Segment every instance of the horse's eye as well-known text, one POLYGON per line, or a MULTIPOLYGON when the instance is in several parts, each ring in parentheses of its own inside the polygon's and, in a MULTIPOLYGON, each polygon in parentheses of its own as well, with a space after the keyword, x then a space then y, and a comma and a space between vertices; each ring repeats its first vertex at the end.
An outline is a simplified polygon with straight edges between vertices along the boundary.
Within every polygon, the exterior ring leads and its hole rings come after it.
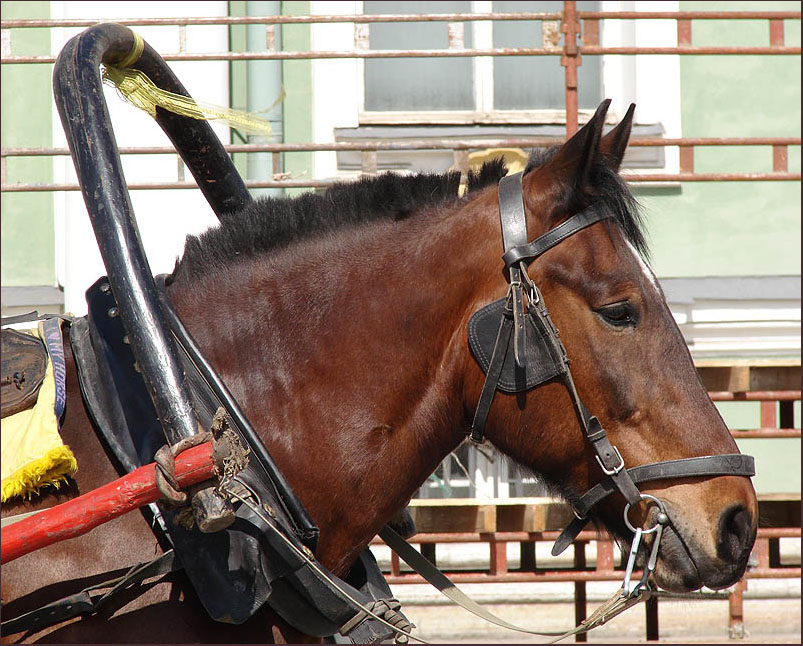
POLYGON ((623 301, 594 309, 595 313, 602 318, 604 322, 616 327, 635 327, 638 321, 637 313, 631 304, 627 301, 623 301))

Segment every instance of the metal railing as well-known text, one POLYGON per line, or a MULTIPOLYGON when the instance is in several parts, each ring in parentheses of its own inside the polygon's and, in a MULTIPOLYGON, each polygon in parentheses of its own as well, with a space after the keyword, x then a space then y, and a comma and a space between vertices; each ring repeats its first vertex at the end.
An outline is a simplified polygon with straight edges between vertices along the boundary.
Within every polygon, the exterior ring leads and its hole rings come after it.
MULTIPOLYGON (((785 21, 799 21, 802 13, 793 11, 587 12, 577 11, 575 2, 566 1, 562 12, 280 16, 246 17, 140 18, 114 21, 131 26, 178 26, 178 52, 162 54, 166 61, 218 61, 285 60, 341 58, 367 59, 371 58, 549 56, 559 57, 564 74, 567 137, 577 131, 579 120, 577 74, 583 55, 737 55, 780 56, 800 55, 800 46, 786 44, 785 21), (467 21, 526 21, 549 23, 539 47, 505 48, 466 48, 459 25, 467 21), (186 51, 186 28, 197 25, 265 25, 266 50, 257 52, 218 52, 192 53, 186 51), (412 23, 417 22, 445 22, 450 37, 447 49, 369 50, 368 25, 375 23, 412 23), (343 51, 277 51, 275 29, 281 25, 348 23, 354 24, 354 47, 343 51), (601 46, 599 37, 601 20, 675 20, 677 25, 677 47, 601 46), (692 44, 692 22, 711 20, 767 20, 770 37, 766 46, 704 46, 692 44)), ((678 173, 626 173, 629 182, 800 181, 801 173, 788 170, 789 146, 800 146, 800 137, 772 137, 684 138, 666 139, 655 137, 633 138, 631 147, 678 147, 680 164, 678 173), (710 146, 767 146, 772 148, 772 171, 761 172, 694 172, 695 149, 710 146)), ((506 138, 459 141, 440 139, 309 144, 285 143, 226 146, 230 153, 266 153, 272 156, 274 169, 281 169, 280 156, 288 152, 362 151, 362 172, 375 173, 377 151, 452 150, 455 169, 468 170, 467 151, 501 147, 527 148, 558 143, 555 138, 506 138)), ((104 21, 92 19, 32 19, 1 21, 3 35, 2 64, 52 64, 56 58, 51 55, 11 55, 12 29, 90 26, 104 21)), ((67 155, 66 149, 30 148, 3 149, 0 153, 0 191, 10 192, 76 191, 78 185, 41 182, 7 183, 7 159, 28 156, 67 155)), ((337 179, 287 178, 277 172, 273 178, 247 182, 248 188, 324 188, 334 183, 337 179)), ((178 189, 196 188, 194 182, 184 181, 181 167, 178 181, 155 182, 132 182, 130 190, 178 189)), ((122 154, 176 154, 171 148, 152 147, 121 149, 122 154)))
MULTIPOLYGON (((477 543, 488 545, 487 565, 471 568, 452 568, 446 572, 455 583, 497 583, 574 582, 575 621, 579 624, 587 615, 586 583, 593 581, 617 581, 623 578, 623 566, 615 562, 614 541, 597 530, 583 530, 575 543, 573 562, 561 566, 551 563, 544 566, 536 562, 536 543, 555 541, 560 533, 559 527, 547 527, 540 531, 518 531, 508 526, 502 531, 467 531, 466 514, 461 515, 462 526, 453 519, 444 521, 443 527, 458 528, 450 531, 438 529, 437 513, 431 508, 425 531, 412 537, 409 541, 419 544, 423 554, 433 562, 437 561, 437 545, 477 543), (519 562, 516 568, 509 563, 507 546, 511 543, 519 543, 519 562), (596 546, 596 556, 593 566, 587 556, 587 546, 593 542, 596 546)), ((799 513, 800 497, 792 495, 759 499, 760 524, 751 563, 743 579, 726 593, 718 596, 729 600, 729 625, 732 636, 744 635, 744 595, 750 579, 800 579, 801 565, 784 563, 781 556, 780 539, 800 539, 799 513)), ((760 428, 745 430, 731 429, 734 438, 801 438, 801 428, 794 428, 794 402, 801 400, 801 390, 736 391, 708 392, 713 401, 760 402, 760 428)), ((425 582, 419 575, 402 569, 398 556, 391 554, 386 576, 390 584, 408 584, 425 582)), ((648 640, 658 639, 658 598, 652 598, 646 605, 646 635, 648 640)), ((545 502, 550 508, 542 517, 555 519, 559 525, 573 516, 568 504, 545 502)), ((525 513, 509 514, 505 518, 528 518, 525 513)), ((495 500, 486 500, 477 504, 494 506, 495 500)), ((515 499, 503 501, 505 505, 516 504, 515 499)), ((691 594, 688 599, 706 598, 691 594)), ((381 545, 381 540, 376 538, 372 544, 381 545)), ((521 507, 529 504, 522 500, 521 507)))

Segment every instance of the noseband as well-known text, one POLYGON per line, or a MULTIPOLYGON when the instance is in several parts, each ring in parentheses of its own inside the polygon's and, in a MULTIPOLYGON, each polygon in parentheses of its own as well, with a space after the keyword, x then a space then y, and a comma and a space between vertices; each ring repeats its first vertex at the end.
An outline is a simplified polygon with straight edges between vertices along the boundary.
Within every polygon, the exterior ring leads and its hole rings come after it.
MULTIPOLYGON (((729 475, 750 477, 755 475, 754 457, 740 454, 724 454, 664 461, 626 469, 620 451, 611 444, 599 420, 590 413, 579 397, 570 371, 567 353, 550 318, 540 291, 527 273, 527 265, 551 248, 577 232, 609 217, 610 213, 601 204, 593 204, 531 242, 527 242, 527 231, 520 172, 500 179, 498 191, 505 263, 509 284, 507 296, 477 311, 469 321, 469 345, 486 376, 470 432, 470 439, 476 443, 482 442, 485 424, 496 390, 510 393, 528 390, 549 381, 558 380, 566 387, 582 431, 594 450, 596 459, 604 475, 602 481, 571 504, 576 517, 563 531, 552 548, 552 555, 558 555, 570 545, 586 524, 592 508, 615 491, 619 491, 630 506, 636 506, 646 497, 636 485, 646 481, 693 477, 711 477, 729 475)), ((651 496, 664 514, 663 505, 651 496)))

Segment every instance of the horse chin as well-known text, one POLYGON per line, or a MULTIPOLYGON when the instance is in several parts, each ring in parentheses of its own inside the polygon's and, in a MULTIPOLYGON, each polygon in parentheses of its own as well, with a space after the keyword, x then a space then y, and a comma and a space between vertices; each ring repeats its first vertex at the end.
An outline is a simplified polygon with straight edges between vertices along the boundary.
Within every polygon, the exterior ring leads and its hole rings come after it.
POLYGON ((653 576, 654 583, 664 590, 681 593, 695 591, 704 586, 714 590, 726 588, 738 582, 744 572, 746 564, 733 564, 727 567, 717 559, 712 559, 692 541, 683 538, 673 527, 667 526, 664 531, 659 552, 659 556, 653 576))

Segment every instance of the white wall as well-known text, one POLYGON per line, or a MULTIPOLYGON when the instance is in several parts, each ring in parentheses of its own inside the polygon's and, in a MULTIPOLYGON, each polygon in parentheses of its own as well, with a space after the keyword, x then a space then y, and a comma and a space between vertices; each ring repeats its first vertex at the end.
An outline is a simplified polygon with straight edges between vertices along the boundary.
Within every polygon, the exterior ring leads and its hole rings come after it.
MULTIPOLYGON (((186 234, 201 232, 217 220, 199 190, 130 191, 140 232, 152 271, 158 273, 170 271, 182 249, 186 234)), ((65 311, 80 315, 86 313, 84 291, 105 272, 80 192, 55 193, 57 279, 64 287, 65 311)), ((114 19, 148 17, 228 16, 226 1, 178 2, 97 2, 61 1, 51 3, 51 18, 77 18, 114 19)), ((170 146, 169 141, 149 115, 125 103, 112 88, 105 88, 105 94, 118 146, 170 146)), ((172 62, 169 64, 193 97, 219 105, 229 105, 228 63, 216 62, 172 62)), ((177 155, 135 155, 122 158, 126 182, 159 182, 176 181, 178 174, 177 155)), ((228 52, 228 30, 226 26, 188 26, 186 42, 188 52, 228 52)), ((179 27, 139 27, 133 28, 157 51, 163 54, 179 52, 179 27)), ((55 157, 54 162, 54 182, 76 182, 71 157, 55 157)), ((57 54, 67 40, 85 28, 54 28, 51 37, 52 53, 57 54)), ((54 105, 53 114, 54 146, 66 146, 66 139, 54 105)), ((229 141, 228 127, 212 125, 224 143, 229 141)), ((186 179, 192 181, 192 175, 186 171, 186 179)))

